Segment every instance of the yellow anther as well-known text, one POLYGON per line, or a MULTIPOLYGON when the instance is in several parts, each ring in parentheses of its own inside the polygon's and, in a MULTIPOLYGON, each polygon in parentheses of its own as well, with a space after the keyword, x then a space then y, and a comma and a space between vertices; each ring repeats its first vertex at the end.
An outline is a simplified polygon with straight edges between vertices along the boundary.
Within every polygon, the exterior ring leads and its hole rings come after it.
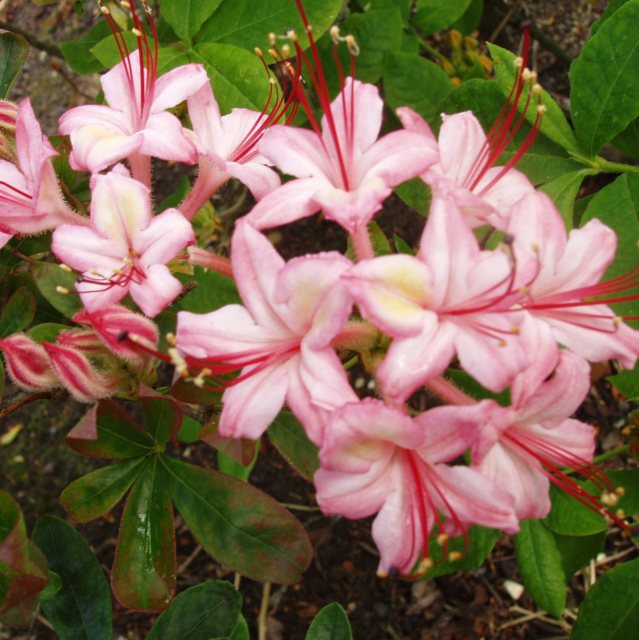
POLYGON ((69 290, 66 288, 62 286, 58 285, 57 287, 56 285, 56 292, 60 294, 65 295, 69 294, 69 290))
POLYGON ((165 336, 167 342, 170 346, 175 347, 176 343, 176 339, 175 335, 171 332, 167 332, 165 336))
POLYGON ((288 44, 284 44, 282 47, 282 53, 284 57, 289 57, 291 52, 290 46, 288 44))
POLYGON ((507 346, 508 345, 507 341, 503 340, 501 340, 497 342, 497 346, 502 348, 507 346))
POLYGON ((625 488, 622 486, 620 486, 615 489, 615 493, 620 497, 625 495, 625 488))
POLYGON ((359 55, 360 49, 354 36, 349 35, 345 37, 345 41, 350 53, 355 56, 359 55))
POLYGON ((62 263, 60 264, 59 265, 60 269, 61 269, 66 272, 72 272, 72 269, 67 265, 63 263, 62 263))
POLYGON ((451 551, 448 556, 449 561, 453 562, 456 561, 460 560, 462 557, 462 553, 459 551, 451 551))
POLYGON ((169 348, 168 353, 171 359, 172 364, 174 365, 179 376, 184 378, 188 377, 189 373, 188 365, 182 355, 174 348, 169 348))
POLYGON ((545 114, 547 112, 547 108, 545 105, 541 104, 537 106, 537 113, 541 115, 545 114))
POLYGON ((130 3, 126 0, 120 0, 120 5, 126 9, 131 9, 131 7, 130 3))
POLYGON ((417 569, 418 574, 422 574, 426 573, 429 569, 433 567, 434 563, 433 562, 430 558, 426 557, 419 562, 417 569))
POLYGON ((383 579, 387 578, 389 574, 386 572, 381 571, 377 573, 377 577, 383 579))
POLYGON ((270 45, 273 46, 275 45, 277 41, 277 37, 275 33, 271 32, 268 36, 268 40, 270 45))
POLYGON ((259 47, 255 47, 254 50, 255 54, 259 57, 262 58, 264 57, 263 54, 262 50, 259 47))
POLYGON ((623 509, 618 509, 615 513, 616 517, 620 519, 624 519, 626 517, 625 513, 623 509))
POLYGON ((194 378, 190 381, 198 388, 203 388, 205 382, 205 378, 211 374, 211 370, 206 368, 205 368, 194 378))
POLYGON ((103 15, 110 15, 111 13, 107 6, 102 5, 100 5, 100 11, 101 11, 103 15))
POLYGON ((330 28, 329 32, 330 36, 333 41, 334 44, 338 44, 341 38, 340 37, 340 31, 339 26, 335 25, 330 28))
POLYGON ((539 83, 535 83, 532 88, 532 91, 535 95, 540 96, 542 93, 542 88, 540 84, 539 83))
POLYGON ((618 498, 616 494, 607 492, 601 495, 601 502, 605 505, 611 507, 616 506, 618 502, 618 498))
POLYGON ((525 286, 523 286, 519 288, 519 293, 525 296, 527 296, 529 293, 529 287, 525 286))
POLYGON ((510 330, 510 333, 514 335, 519 335, 520 333, 520 327, 516 326, 512 326, 510 330))
POLYGON ((436 540, 438 544, 442 545, 446 543, 449 539, 449 535, 445 533, 441 533, 437 535, 436 540))
POLYGON ((136 38, 140 38, 144 35, 143 34, 140 30, 136 28, 132 28, 131 31, 136 37, 136 38))
POLYGON ((520 69, 523 65, 523 58, 519 56, 516 56, 513 61, 513 65, 515 69, 520 69))

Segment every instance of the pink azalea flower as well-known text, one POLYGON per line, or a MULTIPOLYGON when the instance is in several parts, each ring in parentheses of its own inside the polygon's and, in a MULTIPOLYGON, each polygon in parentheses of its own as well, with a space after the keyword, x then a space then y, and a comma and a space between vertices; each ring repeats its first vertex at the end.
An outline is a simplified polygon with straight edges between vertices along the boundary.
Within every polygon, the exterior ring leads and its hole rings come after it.
POLYGON ((548 352, 532 367, 517 378, 511 388, 511 407, 501 407, 489 400, 481 404, 493 408, 489 414, 483 416, 480 434, 472 449, 473 462, 477 465, 477 469, 506 489, 515 499, 515 512, 520 519, 546 517, 551 505, 548 492, 551 481, 597 511, 600 505, 560 470, 566 467, 574 468, 589 476, 593 470, 589 465, 595 452, 594 428, 570 417, 582 403, 590 388, 590 371, 587 362, 568 351, 564 350, 554 356, 548 352))
POLYGON ((523 315, 510 312, 507 302, 517 287, 516 277, 524 277, 527 273, 516 274, 514 265, 505 251, 481 251, 452 197, 435 195, 417 256, 401 255, 385 256, 359 262, 344 277, 363 315, 395 339, 377 373, 386 395, 396 401, 403 401, 419 386, 444 371, 456 353, 463 368, 487 388, 496 391, 504 389, 529 362, 518 335, 523 315))
POLYGON ((196 142, 200 156, 198 177, 190 193, 180 209, 189 220, 222 184, 232 177, 241 181, 250 189, 255 198, 259 199, 280 185, 280 180, 277 174, 267 166, 268 162, 257 150, 257 144, 266 130, 284 115, 287 103, 277 99, 273 110, 267 114, 266 109, 261 112, 257 112, 246 109, 233 109, 230 114, 222 116, 210 86, 207 82, 201 89, 188 99, 189 113, 194 131, 197 137, 196 142))
POLYGON ((0 247, 7 243, 12 234, 33 234, 54 228, 61 223, 88 224, 87 220, 73 211, 66 203, 61 194, 51 160, 57 153, 43 134, 28 98, 21 101, 16 120, 16 146, 18 167, 4 159, 0 161, 0 247))
POLYGON ((517 306, 528 311, 537 322, 547 323, 551 327, 554 339, 587 360, 594 361, 617 359, 628 369, 633 367, 639 353, 639 333, 626 325, 606 304, 637 299, 637 294, 625 294, 626 289, 637 287, 636 268, 629 273, 607 281, 599 282, 607 268, 614 261, 617 243, 615 233, 595 218, 580 229, 573 229, 567 236, 563 220, 551 200, 544 193, 534 193, 524 197, 515 209, 508 230, 515 238, 515 247, 519 261, 525 261, 529 255, 534 255, 541 267, 539 273, 525 288, 517 306))
POLYGON ((435 148, 424 144, 421 136, 405 131, 396 131, 378 139, 382 121, 383 102, 376 87, 356 81, 349 77, 340 93, 325 112, 320 129, 313 118, 314 131, 290 127, 277 126, 268 131, 259 145, 260 152, 284 172, 297 178, 263 198, 248 216, 249 221, 258 228, 274 227, 307 216, 322 210, 327 218, 337 222, 351 233, 355 233, 369 222, 396 185, 416 176, 436 159, 435 148))
MULTIPOLYGON (((513 168, 514 162, 510 162, 504 166, 493 166, 501 152, 501 147, 494 151, 476 116, 471 111, 450 115, 442 115, 442 123, 437 144, 439 159, 421 174, 422 179, 435 190, 449 193, 454 199, 461 211, 467 224, 472 228, 488 222, 499 229, 505 229, 513 206, 526 194, 534 192, 534 188, 525 175, 513 168)), ((406 106, 397 110, 397 114, 406 129, 422 135, 427 142, 435 143, 435 138, 428 124, 414 111, 406 106)))
POLYGON ((224 436, 258 438, 277 415, 285 401, 307 429, 310 437, 318 443, 321 439, 326 412, 356 398, 347 381, 342 365, 330 345, 348 318, 352 304, 346 288, 338 281, 351 262, 334 252, 297 258, 285 263, 265 237, 246 223, 238 223, 233 238, 231 257, 234 277, 245 306, 229 305, 206 315, 179 312, 176 341, 178 350, 185 355, 184 367, 198 371, 205 378, 242 369, 240 376, 227 384, 218 432, 224 436))
POLYGON ((52 367, 51 362, 44 348, 25 334, 14 334, 0 340, 0 348, 4 353, 5 363, 11 379, 20 387, 29 391, 37 391, 48 390, 59 386, 58 379, 52 367))
POLYGON ((72 169, 98 172, 126 158, 130 159, 134 176, 147 183, 148 174, 146 162, 141 170, 137 164, 140 156, 151 156, 174 161, 192 163, 198 159, 194 144, 187 137, 179 120, 167 111, 192 95, 209 81, 204 66, 197 64, 184 65, 170 71, 158 78, 158 43, 154 25, 147 10, 147 14, 153 37, 153 47, 148 40, 142 24, 135 12, 134 2, 130 5, 135 28, 139 34, 137 38, 138 50, 130 54, 121 33, 105 6, 104 11, 122 55, 122 61, 100 79, 107 105, 89 105, 76 107, 64 113, 59 122, 60 133, 70 135, 73 148, 70 158, 72 169))
POLYGON ((122 173, 123 169, 116 169, 107 175, 94 175, 91 205, 91 228, 62 224, 53 234, 52 250, 60 260, 82 274, 76 288, 87 310, 91 313, 116 303, 128 293, 146 315, 153 317, 165 308, 181 291, 182 285, 170 272, 166 265, 179 251, 195 240, 192 228, 177 209, 169 209, 157 216, 152 215, 148 188, 122 173))
POLYGON ((462 534, 470 523, 499 528, 512 533, 518 531, 518 522, 512 510, 512 500, 506 492, 478 472, 465 466, 449 466, 445 463, 456 458, 472 445, 477 433, 477 407, 455 407, 456 415, 466 411, 469 417, 450 427, 445 418, 451 407, 435 408, 413 419, 373 398, 347 404, 332 414, 320 452, 321 466, 315 476, 318 503, 325 514, 339 514, 353 519, 367 517, 377 513, 372 530, 373 537, 381 555, 378 573, 385 576, 394 568, 403 574, 411 573, 419 559, 418 572, 424 572, 430 565, 428 542, 434 526, 445 545, 444 554, 446 560, 446 536, 462 534))

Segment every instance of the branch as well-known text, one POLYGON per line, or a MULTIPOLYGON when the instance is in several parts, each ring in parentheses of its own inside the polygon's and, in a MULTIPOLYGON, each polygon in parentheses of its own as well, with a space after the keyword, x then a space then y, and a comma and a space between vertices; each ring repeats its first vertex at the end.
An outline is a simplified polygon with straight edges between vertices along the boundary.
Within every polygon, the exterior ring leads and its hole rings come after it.
POLYGON ((38 39, 30 33, 4 21, 0 21, 0 29, 6 31, 14 33, 21 36, 32 46, 37 49, 44 51, 52 56, 64 59, 64 57, 60 49, 55 45, 44 42, 38 39))

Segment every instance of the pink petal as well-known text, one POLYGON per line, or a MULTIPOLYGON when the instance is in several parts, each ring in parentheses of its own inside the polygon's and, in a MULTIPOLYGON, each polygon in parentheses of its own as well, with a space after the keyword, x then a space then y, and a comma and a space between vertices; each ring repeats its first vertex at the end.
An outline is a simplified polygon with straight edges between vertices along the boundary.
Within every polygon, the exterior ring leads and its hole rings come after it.
POLYGON ((83 280, 76 284, 76 289, 80 295, 81 300, 87 311, 94 312, 113 305, 119 302, 128 292, 130 286, 120 286, 107 282, 112 275, 110 272, 96 275, 93 271, 82 275, 89 281, 83 280), (104 280, 106 284, 95 284, 92 280, 104 280))
POLYGON ((87 272, 93 269, 98 269, 104 276, 109 277, 113 271, 122 267, 122 261, 127 252, 125 246, 99 235, 92 229, 75 225, 62 225, 55 230, 52 240, 52 250, 60 261, 81 272, 87 272))
POLYGON ((238 180, 247 186, 256 200, 259 200, 280 186, 281 181, 277 173, 270 168, 254 161, 243 163, 227 162, 226 169, 230 175, 238 180))
POLYGON ((151 113, 156 114, 175 106, 188 98, 210 82, 204 66, 200 64, 187 64, 173 69, 164 74, 157 79, 154 89, 151 113))
POLYGON ((396 111, 398 117, 404 128, 409 131, 417 133, 427 138, 432 142, 437 143, 437 141, 428 123, 415 111, 409 107, 399 107, 396 111))
POLYGON ((140 153, 170 161, 189 163, 195 163, 197 159, 197 152, 194 144, 185 136, 183 127, 178 119, 172 114, 165 112, 151 114, 148 119, 144 128, 140 132, 143 142, 139 149, 140 153))
POLYGON ((72 134, 71 138, 73 149, 70 158, 71 167, 76 170, 83 171, 98 172, 127 157, 140 148, 143 142, 142 134, 125 135, 104 126, 96 124, 82 127, 72 134))
POLYGON ((220 142, 224 137, 221 121, 219 107, 213 93, 210 83, 207 82, 196 92, 188 98, 188 107, 189 115, 193 129, 198 138, 198 145, 202 154, 216 149, 220 142))
POLYGON ((39 123, 35 116, 29 99, 25 98, 20 104, 16 120, 16 150, 19 166, 26 180, 28 186, 32 189, 36 188, 40 180, 41 167, 46 161, 57 153, 43 134, 39 123))
POLYGON ((475 160, 481 151, 485 148, 486 136, 478 120, 470 111, 449 115, 443 115, 443 120, 438 139, 440 152, 440 164, 445 175, 451 180, 462 186, 472 170, 476 165, 475 160))
MULTIPOLYGON (((126 62, 121 62, 99 78, 107 103, 115 109, 124 113, 129 121, 133 122, 139 110, 136 97, 140 95, 140 67, 142 55, 139 50, 135 50, 128 57, 126 62), (125 71, 125 64, 133 70, 132 77, 132 86, 125 71)), ((145 68, 142 74, 146 80, 147 72, 145 68)))
POLYGON ((162 213, 152 218, 149 224, 136 235, 133 245, 135 250, 138 254, 143 265, 147 267, 157 263, 165 264, 171 260, 186 246, 194 243, 196 239, 191 225, 177 209, 167 209, 162 213))
POLYGON ((129 287, 131 297, 145 314, 150 317, 154 317, 168 306, 182 290, 182 284, 175 278, 164 264, 154 264, 146 269, 146 278, 140 283, 132 280, 129 287))

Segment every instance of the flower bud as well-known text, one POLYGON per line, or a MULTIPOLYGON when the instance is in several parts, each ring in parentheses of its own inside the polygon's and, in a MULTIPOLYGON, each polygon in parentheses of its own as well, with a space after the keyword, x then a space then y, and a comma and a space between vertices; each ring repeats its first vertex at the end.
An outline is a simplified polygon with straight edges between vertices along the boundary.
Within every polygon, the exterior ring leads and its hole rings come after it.
POLYGON ((114 353, 125 360, 137 363, 145 361, 149 356, 136 345, 141 344, 152 350, 156 349, 158 341, 158 330, 156 326, 151 320, 120 305, 114 305, 91 312, 84 310, 75 315, 73 319, 77 323, 90 325, 94 330, 101 341, 114 353), (133 336, 136 341, 126 339, 133 336))
POLYGON ((117 386, 96 370, 86 356, 76 349, 61 345, 49 343, 42 343, 44 348, 50 359, 53 367, 63 385, 77 401, 90 403, 100 398, 110 396, 117 386))
POLYGON ((47 390, 59 386, 59 383, 48 356, 44 348, 24 334, 16 334, 0 340, 0 347, 4 352, 6 366, 10 376, 17 385, 29 391, 47 390))
POLYGON ((84 330, 74 331, 64 331, 57 336, 56 342, 60 345, 76 349, 81 351, 87 353, 103 350, 103 344, 96 332, 89 330, 84 330))

